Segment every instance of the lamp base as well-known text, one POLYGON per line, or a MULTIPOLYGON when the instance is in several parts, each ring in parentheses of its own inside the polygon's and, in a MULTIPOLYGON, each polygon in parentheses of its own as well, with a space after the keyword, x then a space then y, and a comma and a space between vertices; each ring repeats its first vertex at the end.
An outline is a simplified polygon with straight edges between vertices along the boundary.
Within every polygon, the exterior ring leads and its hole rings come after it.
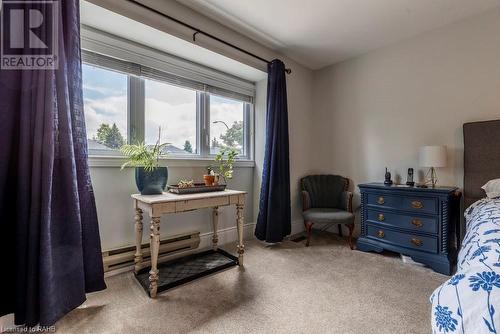
POLYGON ((431 167, 426 174, 425 179, 425 183, 426 185, 430 185, 433 188, 435 188, 437 184, 437 175, 434 167, 431 167))

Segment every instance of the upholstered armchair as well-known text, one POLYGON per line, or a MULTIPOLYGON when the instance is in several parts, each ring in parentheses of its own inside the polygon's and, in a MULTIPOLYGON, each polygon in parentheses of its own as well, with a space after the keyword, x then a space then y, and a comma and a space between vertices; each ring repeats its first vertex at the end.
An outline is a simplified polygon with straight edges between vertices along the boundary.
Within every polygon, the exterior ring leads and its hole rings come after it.
POLYGON ((309 246, 312 226, 315 223, 338 225, 339 235, 342 236, 341 224, 347 225, 349 231, 348 244, 353 250, 352 235, 354 228, 354 216, 352 206, 352 200, 353 194, 348 191, 349 179, 336 175, 310 175, 301 179, 301 189, 304 223, 307 234, 306 246, 309 246))

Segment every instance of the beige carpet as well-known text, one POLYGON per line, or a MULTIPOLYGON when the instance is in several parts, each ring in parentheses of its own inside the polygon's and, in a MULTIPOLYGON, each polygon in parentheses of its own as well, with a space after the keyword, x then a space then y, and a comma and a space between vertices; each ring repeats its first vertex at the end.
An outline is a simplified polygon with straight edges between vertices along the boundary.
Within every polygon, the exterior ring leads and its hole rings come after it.
POLYGON ((121 333, 125 334, 144 333, 324 333, 430 333, 430 310, 428 298, 432 290, 448 278, 427 269, 403 264, 398 257, 351 251, 344 241, 334 235, 324 233, 314 235, 311 247, 305 248, 303 243, 288 241, 280 245, 265 246, 255 241, 248 242, 245 257, 245 270, 233 268, 160 294, 157 300, 149 299, 130 273, 123 274, 107 279, 108 290, 90 295, 84 307, 75 310, 56 324, 58 333, 121 333))

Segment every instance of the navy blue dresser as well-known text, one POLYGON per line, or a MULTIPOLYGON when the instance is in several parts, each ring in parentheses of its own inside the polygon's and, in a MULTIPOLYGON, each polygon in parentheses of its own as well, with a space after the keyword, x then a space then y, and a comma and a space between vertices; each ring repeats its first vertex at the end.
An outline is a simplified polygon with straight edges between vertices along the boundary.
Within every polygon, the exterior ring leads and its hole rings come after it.
POLYGON ((382 183, 358 184, 361 192, 361 235, 357 242, 357 249, 363 251, 373 251, 380 252, 385 249, 410 256, 413 260, 427 265, 436 271, 450 276, 457 250, 451 242, 459 217, 460 192, 454 187, 419 188, 398 185, 386 186, 382 183))

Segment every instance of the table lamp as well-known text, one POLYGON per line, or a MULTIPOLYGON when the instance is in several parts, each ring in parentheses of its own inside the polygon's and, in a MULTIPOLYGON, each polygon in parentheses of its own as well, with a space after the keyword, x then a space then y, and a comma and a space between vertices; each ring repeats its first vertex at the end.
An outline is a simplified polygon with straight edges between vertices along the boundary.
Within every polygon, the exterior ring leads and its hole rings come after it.
POLYGON ((424 146, 420 147, 419 158, 420 166, 430 168, 426 174, 426 178, 425 182, 426 184, 430 183, 434 189, 437 183, 437 177, 435 169, 437 167, 446 167, 446 146, 424 146))

